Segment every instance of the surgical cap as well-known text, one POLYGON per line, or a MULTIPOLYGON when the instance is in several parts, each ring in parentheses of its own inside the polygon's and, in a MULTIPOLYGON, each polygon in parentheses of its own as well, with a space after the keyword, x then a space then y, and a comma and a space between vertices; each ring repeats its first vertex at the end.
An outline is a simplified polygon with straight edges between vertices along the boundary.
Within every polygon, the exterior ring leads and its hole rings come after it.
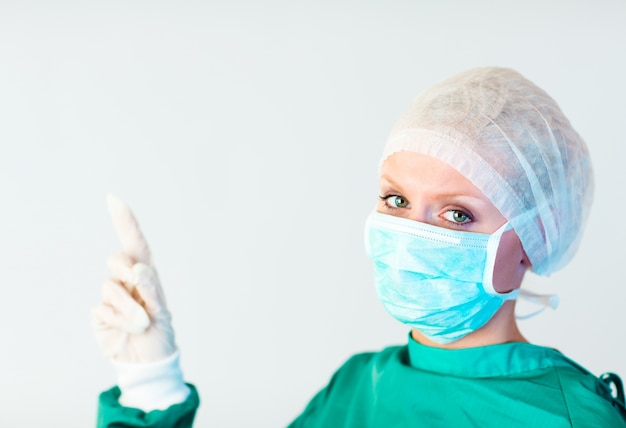
POLYGON ((444 80, 421 94, 401 117, 391 132, 380 163, 395 152, 408 151, 429 155, 448 164, 470 180, 508 220, 518 236, 536 274, 547 275, 559 269, 571 260, 578 246, 591 204, 593 193, 593 173, 588 151, 584 141, 573 128, 556 103, 548 94, 514 70, 503 68, 488 67, 470 70, 444 80))

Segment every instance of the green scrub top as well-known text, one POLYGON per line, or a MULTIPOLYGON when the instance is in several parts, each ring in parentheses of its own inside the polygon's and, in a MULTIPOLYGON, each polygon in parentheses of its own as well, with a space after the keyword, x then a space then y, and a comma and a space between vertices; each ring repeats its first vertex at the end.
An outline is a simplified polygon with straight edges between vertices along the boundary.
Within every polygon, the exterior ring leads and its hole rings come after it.
POLYGON ((336 372, 328 385, 317 394, 298 418, 291 424, 289 428, 312 427, 431 427, 552 427, 626 427, 626 411, 621 403, 614 399, 608 386, 583 368, 554 349, 523 343, 509 343, 467 349, 447 350, 425 346, 414 341, 410 336, 408 346, 387 348, 380 352, 355 355, 336 372))
MULTIPOLYGON (((353 356, 333 376, 329 384, 314 397, 300 416, 290 424, 290 428, 313 427, 336 428, 450 427, 577 427, 626 427, 626 411, 623 405, 612 397, 609 387, 589 372, 554 349, 523 343, 511 343, 456 350, 446 350, 420 345, 409 336, 409 345, 390 347, 376 353, 364 353, 353 356)), ((197 392, 192 386, 192 392, 187 400, 164 411, 143 412, 122 407, 118 403, 119 389, 115 388, 100 394, 98 428, 143 427, 191 427, 199 402, 197 392)))

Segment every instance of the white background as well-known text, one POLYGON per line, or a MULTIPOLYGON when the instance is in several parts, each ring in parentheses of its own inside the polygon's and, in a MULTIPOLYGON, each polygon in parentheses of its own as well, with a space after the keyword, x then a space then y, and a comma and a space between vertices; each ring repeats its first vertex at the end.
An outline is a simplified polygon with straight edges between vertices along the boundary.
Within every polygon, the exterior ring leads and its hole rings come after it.
POLYGON ((96 345, 90 325, 90 308, 98 303, 108 255, 119 249, 106 211, 106 192, 114 193, 132 206, 151 245, 173 315, 186 378, 197 385, 203 400, 196 419, 198 427, 285 427, 350 354, 405 343, 408 329, 390 318, 376 299, 370 264, 363 251, 363 224, 377 197, 376 166, 386 137, 396 119, 419 92, 443 78, 474 66, 497 65, 515 68, 553 96, 590 147, 596 172, 596 200, 580 251, 569 267, 547 279, 528 278, 528 288, 560 294, 562 307, 520 324, 531 342, 556 347, 597 374, 612 370, 626 376, 624 329, 624 191, 626 64, 624 54, 626 6, 622 1, 310 1, 123 1, 0 1, 0 335, 0 427, 87 427, 95 424, 97 393, 115 383, 113 370, 96 345))

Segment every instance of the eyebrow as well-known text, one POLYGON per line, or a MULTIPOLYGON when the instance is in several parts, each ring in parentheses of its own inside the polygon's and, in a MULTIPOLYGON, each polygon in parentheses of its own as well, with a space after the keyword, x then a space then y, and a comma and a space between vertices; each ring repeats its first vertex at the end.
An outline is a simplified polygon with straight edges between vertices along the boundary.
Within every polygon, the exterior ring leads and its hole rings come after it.
MULTIPOLYGON (((449 192, 445 193, 437 193, 435 196, 436 199, 450 199, 455 198, 468 199, 475 200, 480 202, 484 202, 484 196, 481 196, 464 193, 454 192, 449 192)), ((380 178, 385 180, 392 187, 396 189, 403 188, 400 186, 391 178, 385 175, 381 175, 380 178)))
POLYGON ((389 184, 393 187, 398 188, 402 187, 398 185, 394 180, 384 174, 380 176, 380 179, 383 179, 389 184))

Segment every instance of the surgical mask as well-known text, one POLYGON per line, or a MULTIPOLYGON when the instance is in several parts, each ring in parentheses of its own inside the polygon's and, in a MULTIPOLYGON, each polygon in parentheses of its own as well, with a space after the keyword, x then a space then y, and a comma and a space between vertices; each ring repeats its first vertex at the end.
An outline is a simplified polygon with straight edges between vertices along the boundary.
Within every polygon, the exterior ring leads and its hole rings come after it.
POLYGON ((398 320, 418 330, 432 341, 442 344, 453 342, 477 330, 489 321, 506 300, 516 299, 518 290, 502 294, 495 291, 492 280, 496 256, 502 234, 511 227, 507 223, 491 234, 456 231, 385 214, 374 212, 369 217, 366 224, 366 247, 368 255, 374 263, 376 289, 379 297, 387 311, 398 320))

